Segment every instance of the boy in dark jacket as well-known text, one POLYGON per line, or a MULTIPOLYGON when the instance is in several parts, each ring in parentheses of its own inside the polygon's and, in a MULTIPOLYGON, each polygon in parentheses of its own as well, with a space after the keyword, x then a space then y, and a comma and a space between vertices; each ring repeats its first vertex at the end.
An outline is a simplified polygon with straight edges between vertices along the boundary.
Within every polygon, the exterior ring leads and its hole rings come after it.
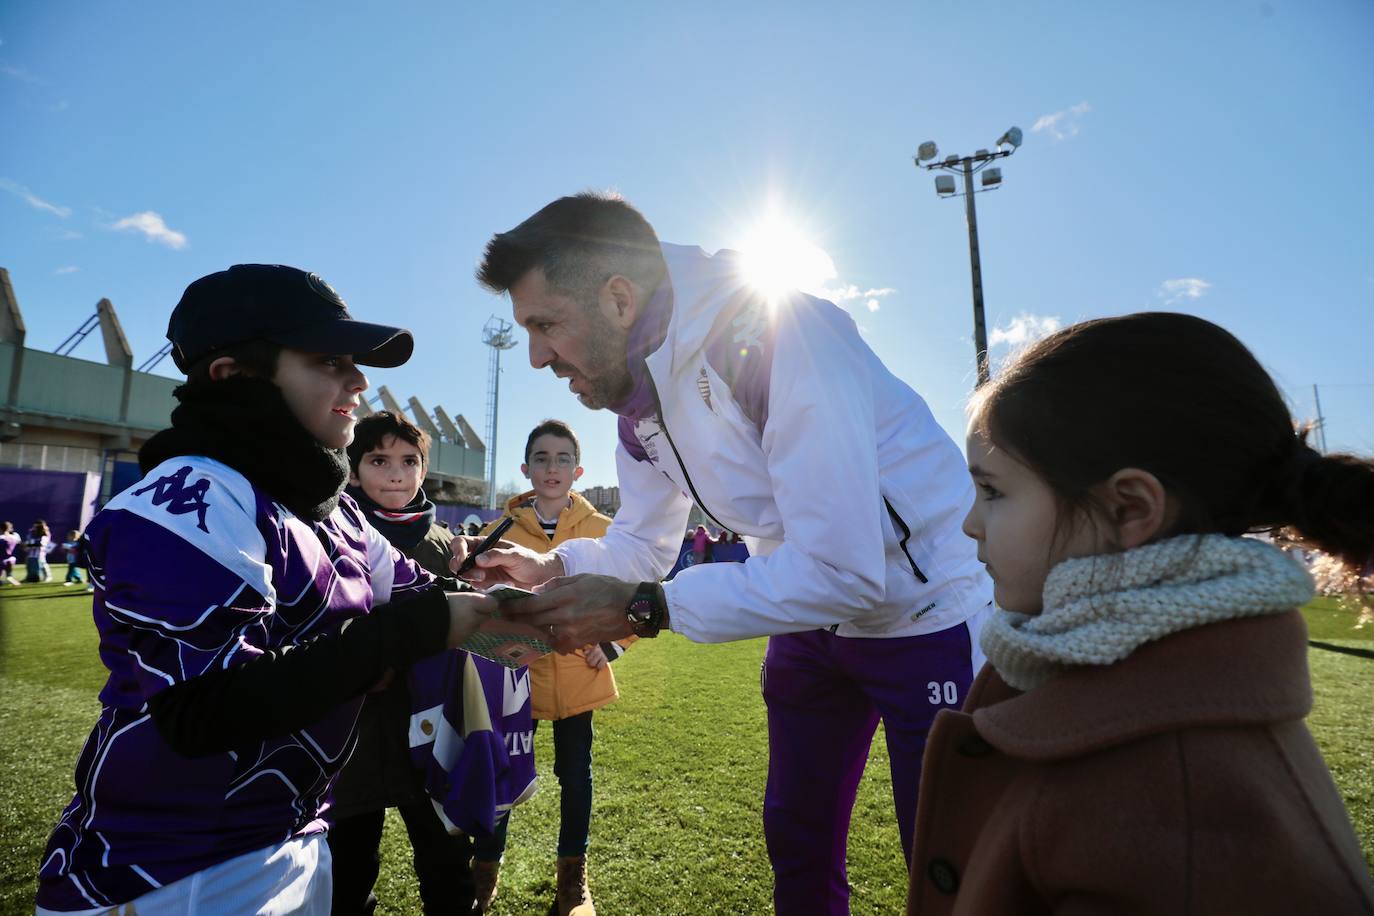
MULTIPOLYGON (((369 695, 360 714, 357 747, 333 789, 333 822, 328 837, 334 868, 334 915, 370 914, 379 903, 372 892, 380 867, 380 847, 386 807, 397 807, 406 826, 425 913, 467 913, 473 906, 472 840, 466 833, 450 833, 424 789, 422 771, 414 767, 409 738, 411 703, 404 679, 397 677, 384 689, 369 695)), ((350 469, 348 494, 354 498, 370 523, 397 549, 437 576, 449 576, 451 531, 436 519, 436 509, 423 490, 430 446, 429 436, 405 418, 383 410, 359 421, 348 454, 350 469)), ((502 721, 502 729, 532 730, 528 702, 502 721)), ((508 675, 493 662, 474 656, 473 663, 487 675, 483 682, 504 684, 508 675)), ((490 799, 473 797, 473 805, 484 806, 490 799)), ((496 697, 494 706, 504 708, 504 697, 496 697)), ((513 677, 528 677, 522 668, 513 677)))

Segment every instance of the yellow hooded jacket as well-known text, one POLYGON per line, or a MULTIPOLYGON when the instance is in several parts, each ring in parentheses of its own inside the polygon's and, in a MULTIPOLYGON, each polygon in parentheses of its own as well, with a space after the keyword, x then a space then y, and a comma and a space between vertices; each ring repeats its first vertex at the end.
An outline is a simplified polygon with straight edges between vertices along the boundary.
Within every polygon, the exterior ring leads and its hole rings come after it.
MULTIPOLYGON (((558 720, 602 707, 618 699, 619 693, 609 664, 599 670, 586 664, 584 648, 568 655, 553 653, 537 660, 529 666, 533 718, 537 719, 558 720)), ((543 553, 567 540, 583 537, 602 537, 611 523, 611 518, 601 514, 580 494, 570 491, 570 506, 562 511, 552 541, 544 532, 532 505, 524 505, 535 495, 532 490, 509 499, 505 508, 505 515, 515 516, 516 521, 505 536, 507 540, 543 553)), ((483 528, 482 535, 488 534, 500 522, 498 518, 483 528)), ((634 641, 634 636, 618 642, 623 648, 634 641)))

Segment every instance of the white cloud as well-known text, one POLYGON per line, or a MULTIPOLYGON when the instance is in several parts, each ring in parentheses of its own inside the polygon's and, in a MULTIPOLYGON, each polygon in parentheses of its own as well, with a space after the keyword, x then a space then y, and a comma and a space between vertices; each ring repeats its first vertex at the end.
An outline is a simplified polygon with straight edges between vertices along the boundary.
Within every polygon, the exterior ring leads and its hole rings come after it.
POLYGON ((1079 121, 1083 115, 1091 111, 1091 106, 1086 100, 1067 109, 1041 116, 1032 127, 1032 132, 1046 132, 1056 140, 1063 140, 1076 135, 1079 131, 1079 121))
POLYGON ((57 232, 56 237, 58 240, 69 241, 83 238, 83 234, 77 231, 68 229, 62 229, 57 232))
POLYGON ((1198 278, 1180 278, 1163 281, 1156 295, 1164 301, 1164 305, 1170 305, 1184 298, 1195 300, 1201 298, 1212 285, 1208 281, 1198 278))
POLYGON ((55 215, 62 218, 70 216, 71 212, 70 208, 54 204, 40 198, 25 187, 7 178, 0 178, 0 188, 24 200, 32 207, 55 215))
POLYGON ((874 298, 867 299, 866 305, 870 312, 875 312, 879 310, 880 306, 878 299, 874 298))
POLYGON ((80 267, 72 265, 61 267, 54 271, 54 275, 64 275, 73 274, 80 271, 80 267))
POLYGON ((1006 325, 993 328, 989 340, 989 349, 1002 345, 1013 347, 1019 347, 1040 339, 1062 328, 1062 320, 1057 316, 1045 316, 1022 313, 1006 325))
POLYGON ((182 233, 169 228, 160 214, 153 211, 144 211, 118 220, 112 225, 115 230, 131 230, 143 233, 149 241, 154 241, 176 250, 184 249, 187 245, 187 237, 182 233))
POLYGON ((13 79, 23 82, 33 84, 42 84, 43 81, 38 77, 27 71, 22 68, 9 65, 0 65, 0 73, 13 79))

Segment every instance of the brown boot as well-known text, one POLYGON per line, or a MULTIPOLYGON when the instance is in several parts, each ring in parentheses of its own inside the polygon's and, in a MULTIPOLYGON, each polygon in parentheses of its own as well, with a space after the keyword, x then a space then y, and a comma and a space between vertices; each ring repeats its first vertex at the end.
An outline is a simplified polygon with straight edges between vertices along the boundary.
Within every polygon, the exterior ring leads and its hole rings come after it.
POLYGON ((586 855, 573 857, 559 857, 557 861, 557 888, 556 899, 558 916, 595 916, 595 911, 587 880, 586 855))
POLYGON ((477 914, 483 914, 487 913, 496 895, 501 864, 501 860, 493 861, 474 860, 472 866, 474 885, 474 903, 472 913, 477 914))

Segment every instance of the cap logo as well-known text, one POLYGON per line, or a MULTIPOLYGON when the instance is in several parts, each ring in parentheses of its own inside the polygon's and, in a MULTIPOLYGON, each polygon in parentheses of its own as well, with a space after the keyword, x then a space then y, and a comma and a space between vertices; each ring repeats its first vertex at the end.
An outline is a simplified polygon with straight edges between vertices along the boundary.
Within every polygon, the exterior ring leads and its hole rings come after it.
POLYGON ((332 303, 346 309, 346 304, 340 295, 325 281, 319 276, 313 272, 307 274, 306 279, 311 289, 323 298, 332 303))

